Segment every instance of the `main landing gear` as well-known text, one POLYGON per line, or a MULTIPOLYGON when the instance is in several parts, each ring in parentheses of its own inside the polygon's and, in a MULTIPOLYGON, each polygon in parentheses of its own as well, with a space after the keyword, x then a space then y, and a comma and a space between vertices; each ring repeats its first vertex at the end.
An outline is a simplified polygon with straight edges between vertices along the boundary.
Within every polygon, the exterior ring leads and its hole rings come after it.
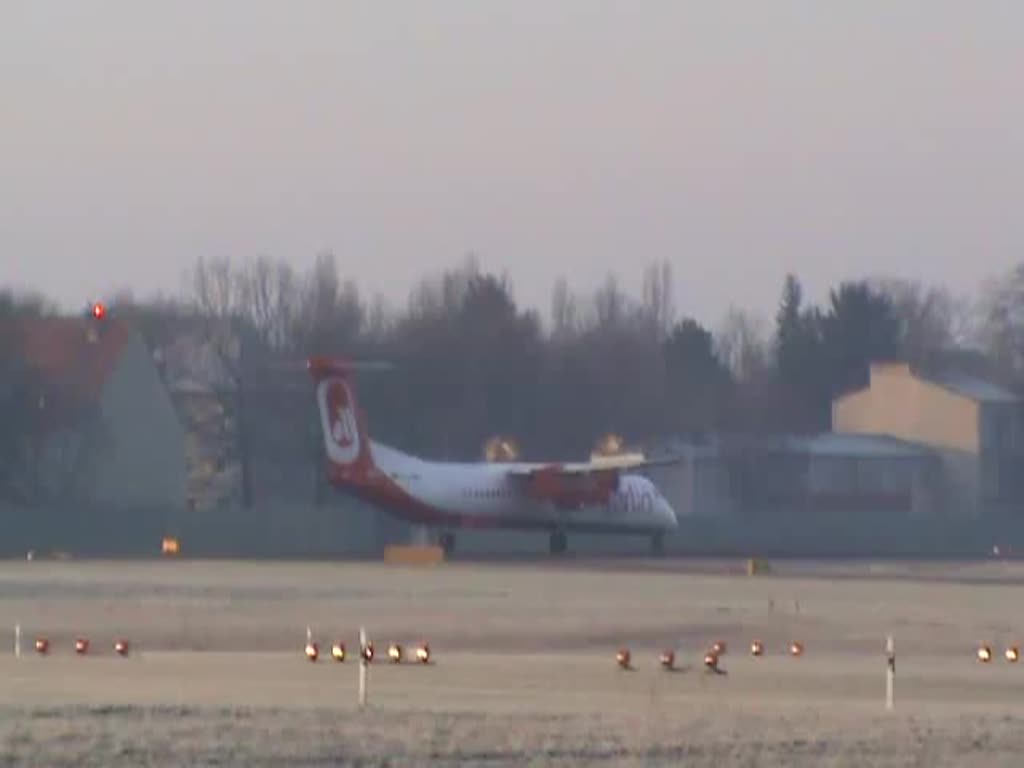
POLYGON ((450 531, 443 531, 438 538, 439 544, 447 557, 453 553, 455 546, 455 534, 450 531))
POLYGON ((550 534, 549 545, 550 553, 554 555, 564 554, 567 548, 567 538, 565 532, 557 529, 550 534))
POLYGON ((657 555, 663 554, 663 545, 664 535, 660 532, 652 535, 651 540, 651 550, 652 554, 657 555))

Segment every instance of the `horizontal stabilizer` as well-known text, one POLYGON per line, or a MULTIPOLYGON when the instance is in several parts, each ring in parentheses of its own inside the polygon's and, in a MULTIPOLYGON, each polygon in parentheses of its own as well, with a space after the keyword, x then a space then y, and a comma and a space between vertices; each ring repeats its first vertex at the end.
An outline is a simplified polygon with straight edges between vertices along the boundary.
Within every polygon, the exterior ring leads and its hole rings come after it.
POLYGON ((365 360, 351 360, 343 358, 319 356, 309 358, 306 365, 307 369, 314 378, 321 379, 330 376, 342 376, 361 371, 387 371, 394 370, 395 366, 387 361, 365 360))

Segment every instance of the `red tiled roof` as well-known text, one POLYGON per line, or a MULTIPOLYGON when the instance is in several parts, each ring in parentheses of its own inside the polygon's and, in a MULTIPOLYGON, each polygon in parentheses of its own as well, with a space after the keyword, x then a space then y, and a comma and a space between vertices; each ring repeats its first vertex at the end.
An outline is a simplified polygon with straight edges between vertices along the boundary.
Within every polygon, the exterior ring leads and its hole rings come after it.
POLYGON ((90 318, 61 317, 41 318, 20 318, 0 323, 0 348, 8 351, 14 368, 25 372, 49 394, 58 397, 65 406, 91 405, 98 402, 108 377, 114 369, 131 334, 127 322, 108 316, 97 324, 90 318), (90 340, 89 328, 96 328, 95 341, 90 340))

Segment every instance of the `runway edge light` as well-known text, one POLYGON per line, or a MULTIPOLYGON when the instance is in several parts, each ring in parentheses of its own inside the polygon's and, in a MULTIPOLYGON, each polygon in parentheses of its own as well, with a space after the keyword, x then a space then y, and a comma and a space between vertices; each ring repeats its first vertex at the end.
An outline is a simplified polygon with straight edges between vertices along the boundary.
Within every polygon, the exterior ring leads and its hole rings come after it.
POLYGON ((334 643, 332 646, 332 658, 338 662, 344 662, 346 658, 346 647, 344 643, 339 641, 334 643))
POLYGON ((431 651, 429 646, 425 641, 416 648, 416 657, 420 664, 429 664, 431 660, 431 651))

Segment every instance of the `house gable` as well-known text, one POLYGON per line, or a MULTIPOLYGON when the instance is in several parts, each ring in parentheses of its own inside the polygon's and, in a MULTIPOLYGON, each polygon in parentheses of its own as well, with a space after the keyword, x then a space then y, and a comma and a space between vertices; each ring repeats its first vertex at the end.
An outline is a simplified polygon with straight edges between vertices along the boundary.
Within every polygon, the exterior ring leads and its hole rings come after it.
POLYGON ((980 407, 978 403, 965 396, 918 376, 905 364, 872 364, 869 387, 839 398, 833 404, 833 429, 838 432, 885 434, 931 446, 951 449, 976 454, 979 449, 979 431, 980 407))
POLYGON ((96 499, 120 508, 182 510, 185 499, 184 433, 171 399, 142 340, 133 333, 101 394, 102 417, 105 429, 105 461, 100 465, 96 488, 96 499))
POLYGON ((3 348, 8 350, 12 384, 10 405, 20 417, 14 434, 15 463, 8 466, 17 497, 32 503, 64 505, 98 504, 106 508, 183 507, 183 435, 168 394, 141 339, 124 320, 109 316, 99 321, 83 317, 17 318, 0 324, 3 348))
POLYGON ((35 428, 60 431, 74 426, 89 416, 97 406, 108 377, 118 362, 132 333, 126 323, 112 318, 96 323, 86 318, 64 317, 31 317, 12 319, 0 325, 4 348, 8 349, 11 356, 10 363, 17 397, 33 407, 33 424, 35 428))

